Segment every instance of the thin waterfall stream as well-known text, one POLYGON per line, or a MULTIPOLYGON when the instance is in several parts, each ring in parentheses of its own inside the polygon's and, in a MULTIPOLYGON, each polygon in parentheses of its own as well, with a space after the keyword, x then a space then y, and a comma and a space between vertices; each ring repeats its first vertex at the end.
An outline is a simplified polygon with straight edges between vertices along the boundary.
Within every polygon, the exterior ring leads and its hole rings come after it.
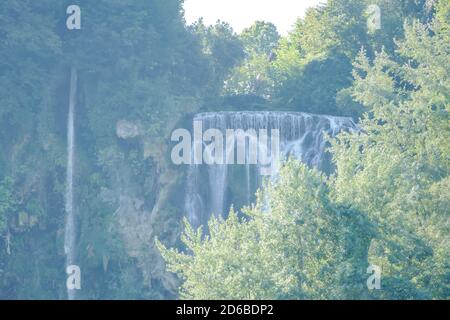
MULTIPOLYGON (((65 232, 64 245, 64 249, 66 257, 66 267, 73 265, 76 265, 76 214, 74 208, 74 168, 75 146, 75 116, 77 87, 77 70, 73 68, 71 70, 70 83, 69 106, 67 126, 67 161, 66 184, 65 210, 66 212, 65 232)), ((76 296, 76 291, 68 288, 67 289, 68 300, 74 300, 76 296)))

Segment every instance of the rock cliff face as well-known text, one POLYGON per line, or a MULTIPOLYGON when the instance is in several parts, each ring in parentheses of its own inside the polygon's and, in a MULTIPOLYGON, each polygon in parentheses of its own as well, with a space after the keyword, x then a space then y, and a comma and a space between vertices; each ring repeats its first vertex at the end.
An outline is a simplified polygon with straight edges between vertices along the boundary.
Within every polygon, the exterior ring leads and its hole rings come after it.
MULTIPOLYGON (((175 200, 183 190, 183 170, 172 166, 167 156, 170 152, 170 138, 150 136, 146 133, 151 126, 145 118, 141 120, 117 119, 111 117, 104 122, 112 129, 104 137, 89 128, 89 107, 87 102, 97 92, 86 92, 84 79, 81 75, 76 115, 74 120, 75 152, 73 162, 73 210, 78 214, 74 234, 74 248, 82 274, 82 287, 76 298, 138 298, 158 299, 173 298, 177 296, 178 279, 172 274, 165 271, 165 265, 155 245, 155 237, 171 247, 178 245, 183 211, 182 203, 175 200)), ((54 72, 54 78, 50 81, 35 121, 26 131, 17 133, 2 146, 8 156, 2 169, 11 179, 11 197, 15 202, 5 222, 5 230, 0 233, 4 241, 0 241, 0 298, 35 298, 66 299, 65 257, 64 244, 66 211, 64 206, 66 187, 67 147, 66 130, 69 90, 66 68, 57 68, 54 72), (25 269, 16 266, 25 265, 25 269)), ((167 133, 180 119, 174 116, 167 124, 167 133)), ((0 193, 4 182, 0 180, 0 193)))
POLYGON ((81 289, 76 298, 97 299, 137 299, 174 297, 175 279, 164 271, 163 263, 154 245, 155 236, 170 246, 177 245, 183 208, 179 200, 182 170, 172 167, 167 158, 171 131, 182 117, 196 112, 203 103, 211 81, 215 81, 207 57, 201 53, 200 43, 195 35, 185 28, 181 1, 135 1, 91 2, 84 4, 83 31, 66 30, 64 23, 65 6, 60 0, 43 1, 8 1, 0 5, 0 15, 4 17, 0 32, 8 41, 1 41, 0 115, 0 299, 67 299, 66 268, 68 252, 76 253, 82 280, 81 289), (75 109, 69 113, 70 75, 72 67, 78 71, 75 109), (67 228, 67 210, 76 215, 76 222, 67 228), (68 189, 72 190, 73 207, 68 210, 68 189), (73 135, 68 132, 69 123, 73 124, 73 135), (72 138, 74 148, 70 149, 68 136, 72 138), (73 157, 67 155, 73 149, 73 157))
POLYGON ((117 124, 117 138, 123 143, 121 147, 107 149, 102 155, 107 159, 101 159, 113 180, 108 188, 103 188, 101 195, 103 201, 112 206, 117 208, 114 213, 112 227, 121 235, 126 253, 135 260, 142 273, 144 282, 156 298, 164 298, 176 296, 178 281, 174 275, 165 271, 165 265, 154 241, 156 237, 164 242, 175 246, 181 233, 180 216, 182 209, 173 207, 169 200, 172 192, 174 192, 181 180, 181 175, 165 161, 163 157, 169 146, 161 145, 153 150, 160 150, 159 154, 146 147, 150 144, 141 133, 141 125, 130 121, 120 120, 117 124), (128 152, 137 155, 133 163, 129 158, 128 152))

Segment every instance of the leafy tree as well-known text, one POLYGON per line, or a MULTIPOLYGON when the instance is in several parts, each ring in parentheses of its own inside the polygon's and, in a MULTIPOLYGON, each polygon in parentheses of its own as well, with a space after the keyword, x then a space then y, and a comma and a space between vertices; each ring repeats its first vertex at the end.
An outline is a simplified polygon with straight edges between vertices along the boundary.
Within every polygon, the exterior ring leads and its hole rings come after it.
POLYGON ((241 95, 256 96, 268 99, 270 98, 273 92, 274 82, 270 75, 270 65, 269 58, 264 54, 257 54, 248 58, 240 65, 234 69, 231 75, 224 83, 224 87, 223 91, 225 95, 232 95, 236 96, 241 95))
POLYGON ((275 184, 268 186, 267 195, 260 194, 257 206, 243 210, 250 219, 241 218, 232 210, 227 221, 219 221, 214 218, 209 223, 210 233, 203 239, 201 229, 194 231, 186 221, 186 232, 183 239, 188 251, 183 253, 173 249, 169 250, 158 244, 170 270, 179 274, 184 281, 181 291, 182 298, 193 299, 317 299, 355 297, 359 296, 364 282, 361 276, 367 267, 365 261, 370 231, 359 214, 339 209, 330 203, 329 190, 325 183, 327 178, 315 170, 309 169, 298 161, 290 161, 282 169, 279 181, 275 184), (349 229, 361 231, 349 236, 349 229))
POLYGON ((240 96, 238 95, 262 97, 266 99, 270 99, 275 84, 271 75, 271 61, 275 59, 275 52, 280 36, 274 24, 262 21, 257 21, 250 27, 243 30, 239 37, 247 57, 237 66, 233 70, 231 74, 224 84, 224 95, 240 96))
POLYGON ((205 26, 202 19, 201 19, 189 27, 193 33, 197 35, 201 44, 202 51, 208 59, 208 63, 211 76, 210 81, 211 85, 209 89, 211 95, 220 94, 224 81, 229 75, 232 69, 243 59, 245 54, 243 46, 238 37, 229 24, 224 22, 218 21, 215 25, 205 26))
POLYGON ((214 219, 209 223, 210 234, 202 238, 202 230, 195 231, 187 224, 184 240, 186 251, 169 250, 159 245, 170 270, 180 275, 183 281, 181 292, 183 298, 206 299, 314 299, 334 298, 415 299, 448 299, 450 295, 449 280, 449 209, 450 132, 448 123, 450 82, 448 30, 436 21, 428 26, 417 21, 405 26, 405 39, 399 43, 394 60, 385 52, 376 53, 373 64, 365 51, 361 51, 354 64, 354 83, 348 90, 355 101, 367 108, 358 132, 343 133, 333 140, 332 150, 336 167, 336 173, 329 178, 294 161, 288 162, 283 168, 277 182, 266 186, 255 207, 245 209, 246 218, 241 219, 232 211, 228 220, 222 222, 214 219), (369 291, 365 288, 364 273, 370 263, 382 268, 382 290, 369 291))
POLYGON ((358 210, 363 210, 379 229, 378 236, 372 242, 368 260, 382 267, 386 278, 382 298, 449 298, 449 276, 448 223, 449 219, 448 202, 450 130, 448 126, 450 71, 448 66, 449 46, 446 40, 447 35, 436 29, 430 29, 417 22, 405 27, 405 40, 399 45, 398 54, 408 60, 408 64, 398 65, 383 52, 377 55, 373 66, 362 52, 355 64, 355 82, 352 88, 353 97, 370 110, 360 125, 362 133, 342 135, 333 147, 337 168, 334 190, 338 202, 347 204, 358 210))
POLYGON ((450 27, 450 2, 444 0, 440 0, 437 4, 436 14, 436 18, 438 26, 437 27, 442 29, 444 34, 448 34, 448 31, 450 27))
POLYGON ((249 55, 257 55, 264 54, 269 57, 274 51, 277 48, 280 37, 276 27, 273 23, 262 21, 256 21, 252 26, 243 30, 239 37, 242 42, 246 52, 249 55))
POLYGON ((430 2, 409 0, 395 1, 382 0, 378 1, 354 0, 349 1, 331 0, 325 4, 308 10, 304 18, 298 20, 295 27, 287 36, 277 40, 274 28, 261 22, 244 31, 240 38, 249 53, 247 59, 235 69, 231 77, 225 83, 225 94, 237 95, 239 94, 263 97, 271 103, 272 107, 325 114, 352 116, 356 118, 361 116, 361 106, 353 101, 345 89, 351 85, 352 62, 362 47, 365 48, 369 57, 374 57, 374 53, 383 49, 391 55, 395 50, 395 39, 403 38, 403 24, 405 20, 418 19, 425 22, 429 20, 433 11, 433 5, 427 6, 430 2), (367 9, 370 4, 377 4, 381 11, 381 29, 371 32, 367 26, 367 9), (249 38, 256 40, 249 42, 249 38))

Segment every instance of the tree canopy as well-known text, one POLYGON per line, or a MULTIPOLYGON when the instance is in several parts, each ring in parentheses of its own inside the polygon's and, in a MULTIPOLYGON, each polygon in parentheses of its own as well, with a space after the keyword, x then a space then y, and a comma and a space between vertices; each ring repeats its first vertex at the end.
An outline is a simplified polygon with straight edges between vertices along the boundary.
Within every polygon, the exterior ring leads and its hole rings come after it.
MULTIPOLYGON (((449 181, 450 159, 449 97, 450 87, 448 2, 440 1, 435 18, 430 20, 428 14, 418 13, 412 2, 399 2, 394 5, 402 7, 401 14, 416 19, 406 20, 401 31, 394 29, 380 36, 390 40, 370 40, 371 34, 360 32, 361 38, 354 38, 355 30, 362 27, 362 21, 350 17, 364 8, 364 1, 331 1, 324 7, 311 10, 290 36, 290 43, 282 40, 277 53, 277 62, 298 63, 299 67, 283 66, 284 70, 297 76, 317 64, 328 76, 331 72, 324 65, 335 70, 352 58, 352 80, 347 88, 342 81, 339 98, 357 108, 361 118, 358 131, 343 133, 330 140, 336 171, 328 177, 293 160, 284 164, 279 179, 271 182, 261 190, 256 206, 244 209, 242 217, 233 211, 225 221, 211 220, 209 227, 210 233, 203 237, 201 230, 194 231, 187 222, 184 238, 185 250, 168 249, 160 245, 169 269, 179 275, 183 281, 181 292, 183 298, 196 299, 448 299, 450 295, 449 181), (370 290, 366 287, 367 269, 372 264, 382 269, 382 290, 370 290), (394 48, 393 36, 399 37, 394 48), (323 24, 323 19, 336 22, 323 24), (298 50, 291 49, 298 43, 298 50)), ((330 91, 325 79, 314 82, 321 72, 312 72, 308 78, 319 90, 330 91)), ((308 81, 301 76, 292 87, 303 93, 302 88, 308 86, 308 81)), ((326 94, 318 94, 317 103, 327 101, 326 94)))

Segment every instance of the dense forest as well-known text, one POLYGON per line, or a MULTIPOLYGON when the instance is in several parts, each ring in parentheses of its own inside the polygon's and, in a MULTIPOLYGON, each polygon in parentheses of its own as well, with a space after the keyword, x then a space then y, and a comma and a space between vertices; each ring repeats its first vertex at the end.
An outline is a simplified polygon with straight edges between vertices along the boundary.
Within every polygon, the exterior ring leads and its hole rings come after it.
POLYGON ((68 102, 71 89, 71 70, 78 70, 75 123, 74 202, 77 215, 76 252, 82 275, 82 289, 76 294, 79 299, 450 299, 450 125, 450 0, 333 0, 307 11, 287 35, 280 35, 273 23, 260 21, 238 34, 223 20, 209 27, 201 19, 189 26, 184 19, 183 0, 76 0, 83 13, 81 30, 66 29, 66 10, 73 0, 7 0, 0 5, 0 299, 67 299, 64 242, 66 187, 68 102), (175 128, 189 127, 195 113, 222 111, 285 111, 351 117, 359 129, 328 138, 333 170, 324 172, 291 158, 283 164, 278 179, 266 181, 253 205, 232 208, 226 219, 211 217, 208 226, 196 229, 187 221, 181 197, 185 194, 186 168, 172 165, 170 135, 175 128), (368 268, 374 265, 382 268, 381 290, 367 290, 368 268), (367 8, 374 3, 381 9, 381 28, 369 28, 367 8))

